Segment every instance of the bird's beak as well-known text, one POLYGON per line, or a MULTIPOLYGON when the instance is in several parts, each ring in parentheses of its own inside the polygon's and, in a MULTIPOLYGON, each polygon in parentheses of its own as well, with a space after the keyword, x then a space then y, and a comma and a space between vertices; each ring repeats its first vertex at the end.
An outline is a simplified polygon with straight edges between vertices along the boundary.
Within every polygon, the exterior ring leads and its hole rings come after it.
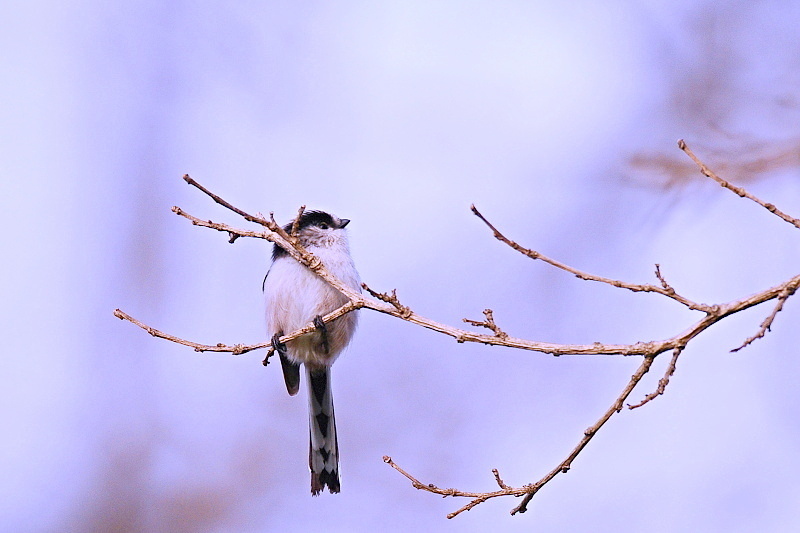
POLYGON ((344 228, 345 227, 350 223, 350 219, 340 219, 340 228, 344 228))

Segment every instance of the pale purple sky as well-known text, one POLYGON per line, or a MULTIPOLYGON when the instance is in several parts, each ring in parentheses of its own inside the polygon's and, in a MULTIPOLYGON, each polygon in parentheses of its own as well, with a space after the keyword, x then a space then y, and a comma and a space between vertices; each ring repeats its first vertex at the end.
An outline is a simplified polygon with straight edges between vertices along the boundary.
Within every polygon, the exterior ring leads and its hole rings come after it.
MULTIPOLYGON (((698 318, 671 301, 587 283, 506 249, 468 210, 472 202, 512 239, 589 272, 634 282, 652 282, 655 262, 677 290, 700 302, 719 303, 749 295, 798 274, 798 231, 695 174, 683 188, 666 190, 625 164, 634 153, 662 152, 683 161, 674 143, 681 136, 700 147, 740 137, 770 141, 797 137, 798 9, 792 2, 621 2, 378 2, 296 3, 290 2, 70 2, 42 1, 0 8, 4 206, 4 377, 0 403, 5 438, 0 441, 0 531, 559 531, 796 531, 800 443, 798 302, 790 299, 768 336, 735 355, 727 352, 755 331, 770 309, 764 306, 727 320, 695 340, 686 351, 666 394, 644 408, 616 416, 565 474, 539 493, 524 516, 507 516, 518 500, 494 499, 449 522, 443 516, 467 502, 422 494, 380 460, 386 453, 424 482, 474 491, 493 491, 492 467, 514 486, 536 481, 559 462, 615 398, 639 362, 621 357, 561 357, 463 344, 384 316, 364 311, 357 337, 333 369, 342 466, 342 493, 312 499, 308 492, 306 399, 287 397, 277 366, 261 367, 262 352, 237 357, 199 353, 149 336, 111 316, 116 306, 157 328, 202 343, 264 341, 260 284, 268 265, 269 245, 243 239, 229 246, 224 235, 192 226, 169 211, 174 204, 202 218, 244 224, 180 180, 185 172, 241 208, 288 220, 301 204, 350 218, 351 247, 363 279, 378 291, 396 288, 403 302, 437 321, 459 326, 491 306, 500 325, 512 335, 549 342, 630 342, 670 337, 698 318)), ((798 217, 800 200, 797 168, 761 176, 752 190, 798 217)), ((652 391, 668 360, 662 356, 633 399, 652 391)))

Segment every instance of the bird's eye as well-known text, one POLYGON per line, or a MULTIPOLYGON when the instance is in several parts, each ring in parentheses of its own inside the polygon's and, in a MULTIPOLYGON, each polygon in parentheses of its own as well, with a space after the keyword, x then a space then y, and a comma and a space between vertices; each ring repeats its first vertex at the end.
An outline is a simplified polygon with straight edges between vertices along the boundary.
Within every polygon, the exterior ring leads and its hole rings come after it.
POLYGON ((320 222, 318 225, 318 227, 324 230, 329 228, 329 226, 328 224, 324 222, 320 222))

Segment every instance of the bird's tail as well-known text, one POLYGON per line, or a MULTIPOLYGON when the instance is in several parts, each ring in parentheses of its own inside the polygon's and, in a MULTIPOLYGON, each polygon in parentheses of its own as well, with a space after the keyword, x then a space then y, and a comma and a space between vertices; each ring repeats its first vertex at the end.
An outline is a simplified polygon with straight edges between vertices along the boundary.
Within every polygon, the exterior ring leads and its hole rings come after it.
POLYGON ((311 495, 318 495, 327 486, 331 493, 338 493, 340 489, 338 466, 338 448, 334 412, 333 400, 330 381, 330 369, 314 370, 307 369, 310 425, 310 438, 309 465, 311 472, 311 495))

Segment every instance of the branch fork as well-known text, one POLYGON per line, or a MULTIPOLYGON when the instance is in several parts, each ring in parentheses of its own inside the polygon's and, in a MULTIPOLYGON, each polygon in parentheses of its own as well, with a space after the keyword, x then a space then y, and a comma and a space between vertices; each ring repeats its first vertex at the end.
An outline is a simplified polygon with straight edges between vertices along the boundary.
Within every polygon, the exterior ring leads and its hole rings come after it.
POLYGON ((485 321, 479 321, 463 318, 463 322, 470 324, 477 327, 483 327, 491 330, 497 338, 505 340, 509 338, 509 335, 499 328, 496 324, 493 317, 493 311, 487 308, 483 312, 485 317, 485 321))

